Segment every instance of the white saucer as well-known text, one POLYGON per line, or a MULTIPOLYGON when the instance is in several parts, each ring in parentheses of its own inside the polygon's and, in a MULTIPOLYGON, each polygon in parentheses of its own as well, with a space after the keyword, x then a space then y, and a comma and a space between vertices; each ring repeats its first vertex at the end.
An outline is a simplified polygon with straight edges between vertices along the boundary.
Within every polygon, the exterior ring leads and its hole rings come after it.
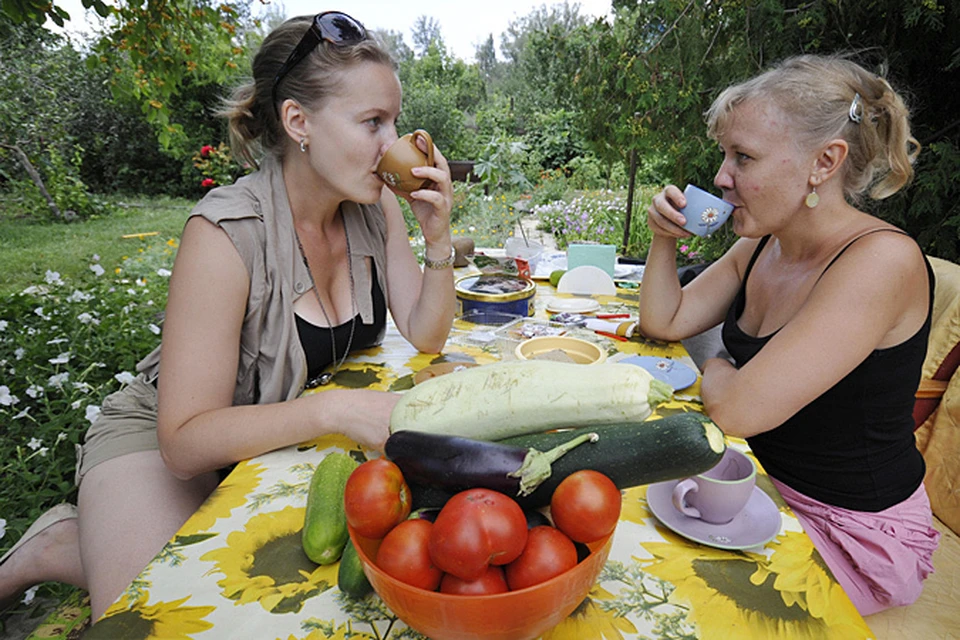
POLYGON ((595 311, 600 308, 600 303, 596 300, 588 298, 553 298, 547 302, 546 310, 555 313, 569 312, 574 313, 587 313, 595 311))
POLYGON ((781 528, 782 521, 780 512, 773 500, 760 488, 756 487, 743 510, 729 523, 720 525, 707 523, 699 519, 686 516, 675 508, 672 502, 672 493, 679 480, 673 480, 650 485, 647 490, 647 501, 649 509, 663 524, 676 533, 688 539, 712 547, 731 550, 739 550, 762 546, 777 536, 781 528))

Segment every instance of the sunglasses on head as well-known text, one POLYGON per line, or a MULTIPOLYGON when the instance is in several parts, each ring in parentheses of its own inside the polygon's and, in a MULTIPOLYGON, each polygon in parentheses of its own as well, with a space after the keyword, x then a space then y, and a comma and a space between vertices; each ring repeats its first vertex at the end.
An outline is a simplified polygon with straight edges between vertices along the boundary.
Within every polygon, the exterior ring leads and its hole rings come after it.
POLYGON ((354 44, 367 39, 367 33, 364 27, 360 22, 348 15, 341 12, 329 11, 315 15, 309 28, 278 71, 273 81, 272 92, 273 102, 276 106, 278 85, 289 72, 294 67, 315 49, 322 40, 336 46, 354 44))

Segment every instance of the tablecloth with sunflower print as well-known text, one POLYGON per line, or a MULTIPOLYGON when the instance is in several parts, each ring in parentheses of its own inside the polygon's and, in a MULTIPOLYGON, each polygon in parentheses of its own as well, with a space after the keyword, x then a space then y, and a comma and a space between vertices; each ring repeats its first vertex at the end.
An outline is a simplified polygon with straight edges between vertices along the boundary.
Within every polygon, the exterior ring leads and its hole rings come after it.
MULTIPOLYGON (((91 629, 85 638, 189 640, 249 638, 287 640, 411 640, 423 637, 398 619, 375 594, 356 601, 337 589, 338 564, 318 567, 305 556, 300 541, 309 482, 316 466, 328 452, 346 452, 361 460, 372 455, 344 436, 332 435, 240 462, 202 506, 91 629)), ((542 637, 547 640, 604 640, 643 638, 733 640, 782 638, 843 639, 875 637, 812 546, 812 542, 761 469, 757 485, 775 501, 782 519, 779 534, 763 547, 741 550, 722 550, 690 541, 662 525, 648 508, 645 485, 624 490, 622 514, 606 565, 586 599, 563 622, 542 637)), ((352 355, 327 388, 363 388, 402 391, 411 388, 416 371, 440 362, 490 363, 502 358, 489 326, 456 323, 451 339, 441 355, 419 354, 390 326, 382 346, 352 355)), ((613 357, 618 353, 650 355, 693 363, 681 344, 632 339, 627 342, 598 337, 613 357)), ((701 411, 698 382, 658 407, 653 419, 682 411, 701 411)), ((636 312, 637 291, 618 290, 618 295, 601 298, 604 313, 636 312)), ((536 315, 543 317, 552 288, 541 284, 535 300, 536 315)), ((745 441, 733 440, 728 444, 747 450, 745 441)))

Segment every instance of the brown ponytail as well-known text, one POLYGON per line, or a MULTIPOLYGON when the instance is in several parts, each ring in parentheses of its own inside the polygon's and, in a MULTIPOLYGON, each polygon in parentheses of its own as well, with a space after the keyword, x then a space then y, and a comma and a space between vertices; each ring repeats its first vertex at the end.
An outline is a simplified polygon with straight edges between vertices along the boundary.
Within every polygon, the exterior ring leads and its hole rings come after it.
POLYGON ((337 89, 341 71, 362 62, 372 62, 389 66, 395 70, 396 64, 385 50, 371 37, 358 43, 347 46, 326 46, 322 43, 309 55, 287 73, 277 88, 277 105, 273 105, 273 81, 278 71, 311 24, 313 16, 300 16, 288 20, 273 30, 263 41, 252 63, 252 77, 234 89, 223 101, 217 114, 227 119, 231 145, 236 156, 255 166, 259 166, 259 159, 267 152, 281 158, 285 148, 286 134, 277 114, 277 107, 286 99, 294 99, 308 109, 317 109, 324 99, 337 89))

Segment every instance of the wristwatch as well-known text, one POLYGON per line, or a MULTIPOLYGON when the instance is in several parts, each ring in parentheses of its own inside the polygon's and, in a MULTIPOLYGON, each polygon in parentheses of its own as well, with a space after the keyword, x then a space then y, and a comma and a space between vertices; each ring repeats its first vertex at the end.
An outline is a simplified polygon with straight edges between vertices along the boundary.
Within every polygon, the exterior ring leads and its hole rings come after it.
POLYGON ((426 268, 437 270, 443 270, 453 266, 456 254, 455 248, 451 245, 450 255, 446 258, 434 261, 430 259, 426 256, 426 251, 424 254, 424 264, 426 268))

